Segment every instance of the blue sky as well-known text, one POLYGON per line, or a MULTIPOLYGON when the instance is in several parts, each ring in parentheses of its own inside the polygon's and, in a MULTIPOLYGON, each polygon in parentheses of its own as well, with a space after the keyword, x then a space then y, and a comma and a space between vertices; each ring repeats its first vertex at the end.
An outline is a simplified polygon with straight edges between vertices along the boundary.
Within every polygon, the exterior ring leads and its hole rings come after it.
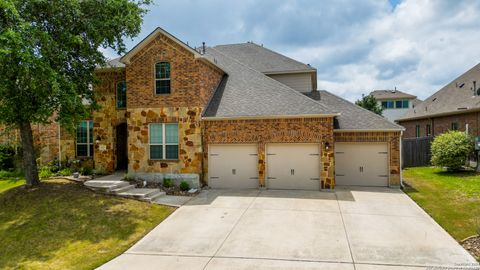
MULTIPOLYGON (((363 0, 359 1, 341 0, 234 0, 156 0, 145 17, 141 34, 133 40, 126 42, 129 50, 158 26, 193 46, 199 46, 204 40, 209 47, 213 45, 253 41, 313 66, 318 69, 318 88, 327 90, 353 101, 375 89, 398 89, 414 94, 423 99, 473 66, 480 62, 480 1, 462 0, 363 0)), ((111 51, 104 51, 108 57, 116 57, 111 51)))

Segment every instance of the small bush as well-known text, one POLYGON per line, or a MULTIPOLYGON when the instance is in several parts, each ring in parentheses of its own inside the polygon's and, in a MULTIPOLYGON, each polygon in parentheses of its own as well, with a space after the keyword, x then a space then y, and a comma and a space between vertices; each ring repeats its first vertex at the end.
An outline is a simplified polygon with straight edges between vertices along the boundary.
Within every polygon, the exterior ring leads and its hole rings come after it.
POLYGON ((0 173, 0 179, 5 179, 21 177, 22 175, 22 174, 16 171, 9 171, 1 170, 0 173))
POLYGON ((190 188, 190 186, 188 182, 184 181, 183 180, 180 184, 180 190, 185 191, 189 190, 190 188))
POLYGON ((12 146, 4 145, 0 144, 0 170, 10 170, 14 169, 15 161, 15 150, 12 146))
POLYGON ((174 186, 172 179, 166 178, 163 181, 163 187, 166 188, 170 188, 174 186))
POLYGON ((39 177, 40 179, 44 179, 54 176, 54 172, 53 174, 52 169, 50 166, 44 166, 40 169, 39 173, 39 177))
POLYGON ((80 174, 83 175, 91 175, 93 171, 94 170, 90 167, 86 166, 84 168, 83 166, 80 170, 80 174))
POLYGON ((109 173, 102 167, 99 166, 93 170, 92 169, 92 173, 98 176, 101 175, 106 175, 109 173))
POLYGON ((436 137, 432 143, 431 148, 431 162, 434 166, 445 167, 451 170, 457 170, 461 168, 465 163, 466 158, 473 149, 474 144, 471 136, 463 132, 457 131, 450 131, 436 137))
POLYGON ((60 174, 58 175, 65 176, 71 176, 72 174, 72 170, 69 168, 65 168, 63 169, 58 172, 60 174))

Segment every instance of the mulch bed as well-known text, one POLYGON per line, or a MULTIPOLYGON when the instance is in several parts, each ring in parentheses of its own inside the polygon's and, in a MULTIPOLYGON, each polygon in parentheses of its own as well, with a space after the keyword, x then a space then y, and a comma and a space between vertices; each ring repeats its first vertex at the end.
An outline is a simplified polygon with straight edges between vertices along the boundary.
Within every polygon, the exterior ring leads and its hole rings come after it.
POLYGON ((466 240, 461 241, 461 245, 475 257, 478 258, 480 258, 480 235, 475 235, 477 236, 472 236, 465 239, 466 240))

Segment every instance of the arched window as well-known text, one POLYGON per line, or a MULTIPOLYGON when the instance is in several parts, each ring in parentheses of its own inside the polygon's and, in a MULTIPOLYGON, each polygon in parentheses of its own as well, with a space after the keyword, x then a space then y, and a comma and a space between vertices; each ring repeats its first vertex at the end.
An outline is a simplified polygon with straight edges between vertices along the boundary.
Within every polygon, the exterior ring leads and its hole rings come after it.
POLYGON ((116 100, 117 108, 122 109, 126 108, 126 83, 125 81, 121 81, 116 84, 116 100))
POLYGON ((168 62, 160 62, 155 65, 155 93, 156 95, 165 94, 170 94, 171 90, 170 83, 170 63, 168 62))

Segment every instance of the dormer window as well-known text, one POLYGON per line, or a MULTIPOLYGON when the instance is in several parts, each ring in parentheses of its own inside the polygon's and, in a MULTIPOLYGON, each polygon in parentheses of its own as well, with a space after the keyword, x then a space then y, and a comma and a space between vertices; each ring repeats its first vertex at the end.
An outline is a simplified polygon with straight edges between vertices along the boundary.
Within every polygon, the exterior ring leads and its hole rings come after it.
POLYGON ((160 62, 155 65, 155 94, 157 95, 166 94, 170 94, 171 92, 170 67, 170 63, 168 62, 160 62))
POLYGON ((126 85, 125 81, 121 81, 116 84, 116 100, 117 108, 120 109, 125 109, 126 107, 126 85))

